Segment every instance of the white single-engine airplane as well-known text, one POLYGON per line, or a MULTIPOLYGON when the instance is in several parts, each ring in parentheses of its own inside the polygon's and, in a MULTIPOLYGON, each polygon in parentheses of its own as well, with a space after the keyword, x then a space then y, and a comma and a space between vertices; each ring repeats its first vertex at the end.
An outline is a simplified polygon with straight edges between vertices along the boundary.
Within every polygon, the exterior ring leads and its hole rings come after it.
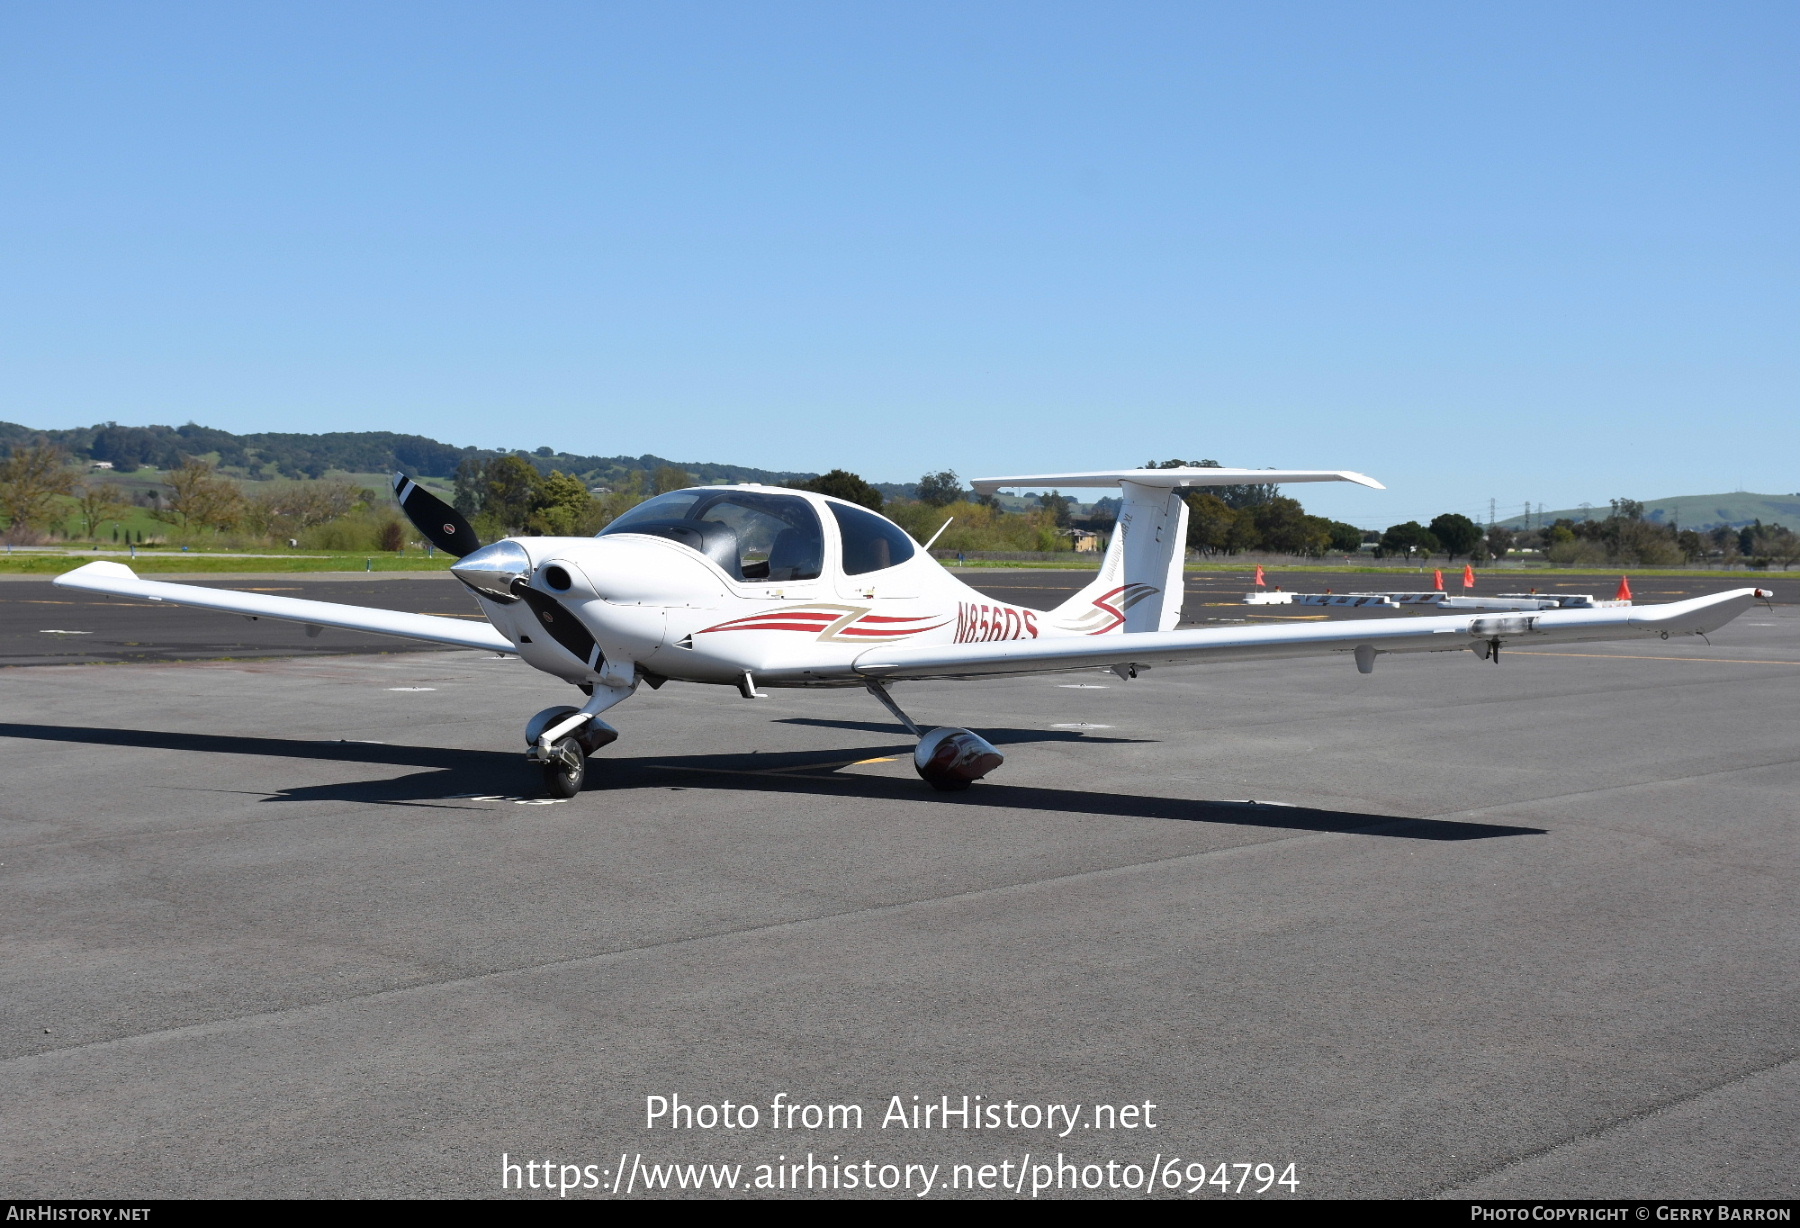
POLYGON ((619 736, 599 715, 630 697, 643 682, 655 688, 669 680, 734 686, 745 698, 761 698, 760 687, 864 687, 918 739, 914 767, 935 789, 964 789, 1002 763, 1000 751, 966 728, 920 729, 889 694, 893 682, 1108 669, 1129 680, 1150 667, 1329 653, 1345 654, 1366 675, 1381 653, 1465 651, 1496 662, 1504 644, 1702 635, 1742 613, 1762 590, 1741 589, 1663 605, 1480 616, 1461 615, 1178 630, 1188 510, 1180 490, 1205 485, 1347 481, 1382 489, 1378 482, 1353 472, 1170 468, 980 479, 975 489, 1120 487, 1123 498, 1115 532, 1094 581, 1047 613, 999 602, 955 579, 896 524, 860 506, 823 495, 755 485, 697 487, 658 495, 619 517, 593 538, 518 537, 483 546, 461 514, 399 473, 393 481, 402 508, 428 540, 460 560, 450 570, 473 594, 491 627, 450 618, 145 580, 117 562, 93 562, 58 577, 58 586, 299 622, 310 636, 329 626, 512 654, 580 688, 588 701, 539 711, 525 726, 527 753, 553 795, 571 798, 583 787, 587 758, 619 736))

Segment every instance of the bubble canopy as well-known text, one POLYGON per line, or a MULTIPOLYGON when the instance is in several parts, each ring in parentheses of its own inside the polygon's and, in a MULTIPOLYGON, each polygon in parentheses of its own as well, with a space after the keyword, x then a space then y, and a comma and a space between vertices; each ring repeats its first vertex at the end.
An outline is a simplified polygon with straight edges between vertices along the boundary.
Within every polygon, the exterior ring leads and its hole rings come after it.
POLYGON ((657 496, 621 515, 596 536, 619 534, 653 535, 676 541, 707 556, 735 579, 751 582, 776 582, 812 579, 821 575, 824 547, 822 525, 811 503, 800 496, 732 488, 719 490, 681 490, 657 496))

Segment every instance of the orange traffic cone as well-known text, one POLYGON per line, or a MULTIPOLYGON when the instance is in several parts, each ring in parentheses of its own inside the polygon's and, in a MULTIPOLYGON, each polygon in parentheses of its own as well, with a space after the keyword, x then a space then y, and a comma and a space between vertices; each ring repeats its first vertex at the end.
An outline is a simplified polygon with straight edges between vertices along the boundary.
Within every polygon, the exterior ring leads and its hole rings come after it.
POLYGON ((1466 564, 1462 580, 1462 585, 1464 589, 1471 589, 1475 586, 1476 580, 1475 575, 1472 569, 1472 565, 1466 564))
POLYGON ((1632 600, 1632 595, 1629 584, 1628 577, 1622 576, 1621 581, 1615 596, 1615 600, 1623 600, 1627 601, 1632 600))
POLYGON ((1264 574, 1264 568, 1260 565, 1256 566, 1254 584, 1257 586, 1266 587, 1266 580, 1264 574))
POLYGON ((1434 571, 1434 587, 1436 591, 1444 591, 1444 583, 1441 568, 1434 571))

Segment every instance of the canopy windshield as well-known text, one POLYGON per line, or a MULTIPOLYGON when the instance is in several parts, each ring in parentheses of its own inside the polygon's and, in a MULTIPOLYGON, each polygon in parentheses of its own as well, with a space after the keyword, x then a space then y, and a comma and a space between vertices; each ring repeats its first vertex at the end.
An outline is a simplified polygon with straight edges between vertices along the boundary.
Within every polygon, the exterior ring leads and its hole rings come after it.
POLYGON ((597 536, 628 533, 658 536, 679 542, 709 557, 735 579, 752 582, 774 582, 813 579, 820 575, 824 551, 822 527, 812 505, 803 497, 729 488, 721 491, 683 490, 656 496, 617 518, 597 536))

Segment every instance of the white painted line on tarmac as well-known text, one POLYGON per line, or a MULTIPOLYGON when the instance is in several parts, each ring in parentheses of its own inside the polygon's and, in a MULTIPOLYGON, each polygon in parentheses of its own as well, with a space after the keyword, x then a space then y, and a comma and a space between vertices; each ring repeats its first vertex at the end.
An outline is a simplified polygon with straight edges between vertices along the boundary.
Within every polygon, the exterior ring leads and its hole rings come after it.
POLYGON ((544 805, 559 804, 573 799, 563 798, 531 798, 514 795, 495 795, 466 793, 447 795, 441 800, 463 800, 508 802, 521 805, 544 805))

